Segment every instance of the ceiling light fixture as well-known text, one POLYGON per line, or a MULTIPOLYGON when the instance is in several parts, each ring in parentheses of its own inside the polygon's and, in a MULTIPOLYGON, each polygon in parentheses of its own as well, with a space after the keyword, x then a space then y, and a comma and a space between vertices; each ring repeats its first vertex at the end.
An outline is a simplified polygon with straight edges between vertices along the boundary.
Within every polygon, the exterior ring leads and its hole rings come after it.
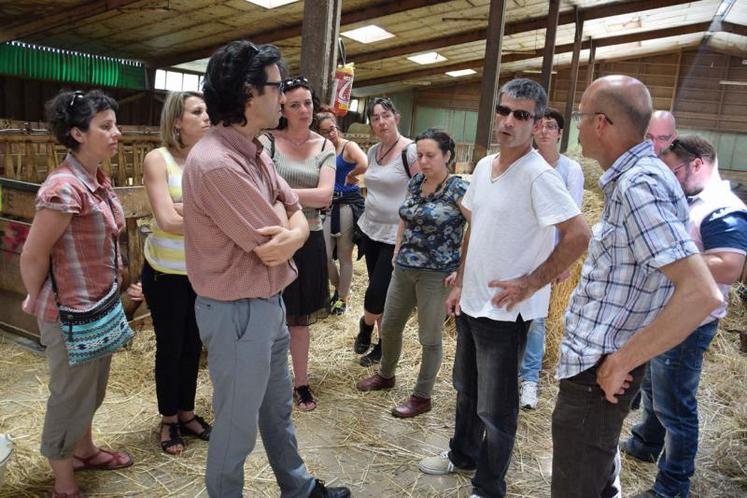
POLYGON ((447 75, 453 77, 459 77, 466 76, 474 74, 476 74, 476 71, 472 69, 463 69, 465 70, 450 71, 446 72, 447 75))
POLYGON ((341 35, 364 44, 372 43, 394 37, 395 35, 375 25, 370 25, 341 33, 341 35))
POLYGON ((248 2, 257 5, 266 9, 271 9, 279 7, 288 4, 293 3, 299 0, 245 0, 248 2))
POLYGON ((423 54, 407 57, 407 59, 413 62, 422 65, 426 65, 445 61, 448 59, 436 52, 429 52, 423 54))

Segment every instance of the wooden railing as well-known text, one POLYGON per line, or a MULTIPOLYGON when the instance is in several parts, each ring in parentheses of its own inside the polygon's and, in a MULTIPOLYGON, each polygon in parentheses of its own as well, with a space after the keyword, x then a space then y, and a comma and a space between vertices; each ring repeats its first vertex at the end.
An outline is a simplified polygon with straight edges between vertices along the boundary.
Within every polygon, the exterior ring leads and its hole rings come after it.
MULTIPOLYGON (((0 129, 0 177, 35 183, 42 183, 49 172, 62 162, 67 152, 66 148, 55 141, 45 129, 28 127, 8 127, 0 129)), ((103 162, 101 167, 112 180, 113 184, 118 187, 142 185, 142 170, 144 157, 151 150, 159 146, 160 140, 157 130, 141 127, 131 127, 123 130, 119 142, 119 146, 114 157, 103 162)))

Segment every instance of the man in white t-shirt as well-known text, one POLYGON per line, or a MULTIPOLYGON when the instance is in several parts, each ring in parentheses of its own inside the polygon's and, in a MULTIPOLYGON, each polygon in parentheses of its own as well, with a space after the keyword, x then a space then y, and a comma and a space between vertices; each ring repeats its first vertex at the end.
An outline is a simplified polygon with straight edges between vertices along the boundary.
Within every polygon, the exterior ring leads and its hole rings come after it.
MULTIPOLYGON (((583 171, 579 163, 568 157, 559 153, 559 143, 565 123, 563 115, 557 110, 553 108, 547 108, 538 131, 534 133, 534 140, 539 153, 560 175, 566 187, 577 206, 582 208, 584 189, 584 176, 583 171)), ((520 406, 527 409, 535 409, 538 403, 538 391, 539 373, 542 367, 545 345, 545 317, 537 317, 532 322, 529 328, 525 351, 519 369, 519 377, 521 381, 520 406)), ((557 280, 563 280, 569 276, 569 272, 565 271, 557 280)))
POLYGON ((520 356, 525 346, 528 327, 532 319, 547 316, 550 292, 549 284, 582 254, 590 237, 589 229, 559 175, 532 147, 532 135, 540 127, 547 100, 546 91, 537 83, 527 79, 516 79, 501 87, 494 131, 502 153, 483 158, 476 166, 471 184, 462 202, 469 215, 470 227, 464 241, 462 262, 455 285, 446 302, 448 313, 457 316, 457 346, 453 376, 457 397, 455 428, 449 451, 421 460, 419 467, 424 473, 440 475, 455 472, 473 472, 473 497, 504 497, 506 492, 505 478, 514 444, 519 406, 517 375, 520 356), (555 228, 559 231, 559 243, 554 245, 555 228))

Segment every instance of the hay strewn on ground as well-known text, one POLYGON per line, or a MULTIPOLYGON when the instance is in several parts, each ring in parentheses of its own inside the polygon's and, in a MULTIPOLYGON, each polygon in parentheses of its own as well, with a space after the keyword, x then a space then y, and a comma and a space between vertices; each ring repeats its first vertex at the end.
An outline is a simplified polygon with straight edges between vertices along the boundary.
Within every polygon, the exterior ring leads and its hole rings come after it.
MULTIPOLYGON (((410 395, 420 360, 415 317, 408 323, 396 387, 389 392, 359 393, 354 388, 355 381, 375 370, 358 366, 351 350, 365 287, 365 267, 360 261, 355 268, 352 300, 347 315, 328 318, 312 327, 311 384, 320 404, 313 413, 293 412, 300 449, 311 472, 331 484, 346 483, 358 497, 467 497, 471 491, 469 480, 462 476, 429 477, 417 471, 417 460, 446 448, 453 429, 455 395, 450 380, 455 344, 453 323, 446 323, 444 361, 433 396, 434 411, 411 420, 398 420, 388 414, 393 405, 410 395)), ((137 465, 121 471, 78 474, 79 483, 87 496, 187 497, 206 496, 203 480, 207 444, 192 440, 182 458, 162 454, 157 441, 158 421, 152 369, 155 344, 150 323, 143 323, 133 344, 114 358, 107 397, 94 422, 95 438, 101 445, 130 450, 137 465)), ((692 491, 692 497, 727 498, 747 495, 747 395, 747 356, 738 352, 738 334, 747 324, 746 306, 734 296, 730 317, 722 322, 721 331, 707 355, 701 385, 701 444, 692 491)), ((0 498, 45 496, 52 484, 52 475, 45 460, 37 452, 45 408, 47 371, 44 356, 19 346, 16 341, 0 335, 0 432, 10 432, 17 440, 17 451, 6 472, 6 483, 0 490, 0 498)), ((580 270, 578 263, 569 281, 556 289, 548 323, 548 356, 541 378, 541 400, 537 411, 521 412, 512 464, 508 474, 509 497, 549 497, 552 448, 549 422, 557 391, 553 376, 561 330, 562 312, 580 270)), ((273 475, 259 443, 246 465, 246 496, 279 496, 273 475)), ((626 496, 651 486, 657 467, 624 458, 622 479, 626 496)), ((196 412, 210 416, 211 387, 205 367, 200 373, 196 412)), ((599 214, 602 202, 598 191, 587 190, 584 212, 591 223, 599 214)), ((625 435, 637 415, 633 413, 626 424, 625 435)))

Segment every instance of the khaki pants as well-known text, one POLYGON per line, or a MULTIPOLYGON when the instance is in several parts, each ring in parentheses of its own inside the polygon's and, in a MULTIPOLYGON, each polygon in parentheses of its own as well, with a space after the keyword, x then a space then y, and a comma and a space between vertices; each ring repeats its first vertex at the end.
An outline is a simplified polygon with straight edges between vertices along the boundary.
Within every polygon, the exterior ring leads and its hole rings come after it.
POLYGON ((49 396, 42 435, 40 451, 43 456, 55 460, 70 458, 79 442, 85 434, 91 424, 94 415, 104 398, 110 369, 111 355, 70 367, 68 363, 68 358, 59 324, 38 320, 41 337, 41 343, 45 345, 49 368, 49 396))

